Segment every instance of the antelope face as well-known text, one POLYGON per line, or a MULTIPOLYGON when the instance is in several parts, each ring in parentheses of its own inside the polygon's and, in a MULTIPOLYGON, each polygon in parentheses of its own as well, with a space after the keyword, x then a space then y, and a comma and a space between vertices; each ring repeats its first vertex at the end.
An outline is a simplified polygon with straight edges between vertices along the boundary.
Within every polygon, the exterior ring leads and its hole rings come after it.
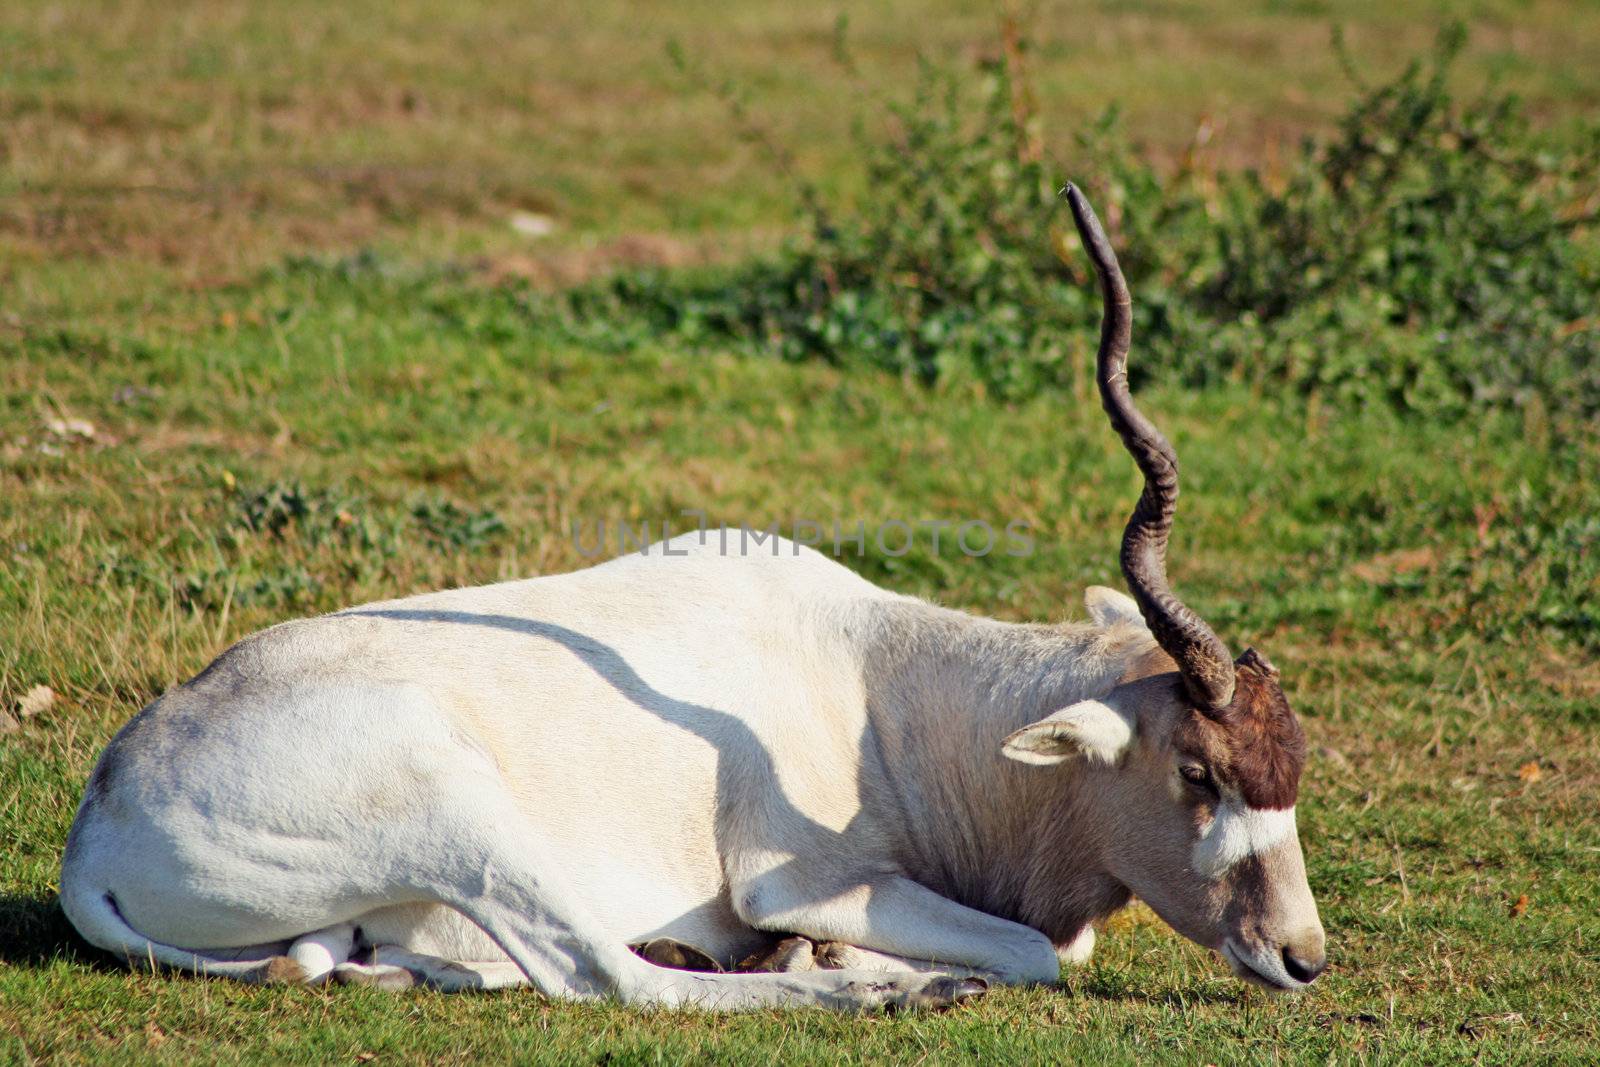
POLYGON ((1125 683, 1101 700, 1083 701, 1019 731, 1006 740, 1006 754, 1027 763, 1056 763, 1081 756, 1095 781, 1083 794, 1092 798, 1106 870, 1183 935, 1222 954, 1236 976, 1275 991, 1298 990, 1315 980, 1325 967, 1324 934, 1307 880, 1295 823, 1294 807, 1305 750, 1304 736, 1269 663, 1251 650, 1237 661, 1233 700, 1223 712, 1197 708, 1176 671, 1125 683))
POLYGON ((1221 953, 1236 976, 1273 990, 1298 990, 1312 982, 1326 966, 1325 937, 1307 879, 1295 821, 1295 804, 1305 756, 1305 738, 1269 663, 1250 649, 1236 663, 1233 699, 1225 709, 1196 708, 1178 674, 1159 675, 1125 687, 1140 726, 1140 742, 1110 791, 1119 797, 1118 832, 1108 846, 1107 867, 1180 933, 1221 953))

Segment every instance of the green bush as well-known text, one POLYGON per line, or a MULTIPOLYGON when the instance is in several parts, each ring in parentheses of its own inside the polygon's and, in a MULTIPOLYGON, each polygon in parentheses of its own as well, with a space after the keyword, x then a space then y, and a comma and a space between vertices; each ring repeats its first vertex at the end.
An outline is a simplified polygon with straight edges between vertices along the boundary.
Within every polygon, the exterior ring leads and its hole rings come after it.
POLYGON ((219 611, 226 605, 311 608, 326 590, 343 582, 366 581, 383 574, 410 542, 421 542, 439 554, 483 549, 506 534, 506 522, 492 510, 471 508, 435 496, 420 496, 399 507, 379 505, 363 496, 331 488, 309 488, 298 481, 276 481, 254 487, 234 486, 223 489, 212 530, 180 549, 171 549, 172 565, 163 567, 118 549, 109 549, 98 563, 101 575, 119 585, 170 598, 183 609, 219 611))
POLYGON ((1055 193, 1067 175, 1084 184, 1112 229, 1136 298, 1137 375, 1161 375, 1199 386, 1222 375, 1265 379, 1340 406, 1384 405, 1437 418, 1526 405, 1583 416, 1600 413, 1600 264, 1595 233, 1600 126, 1557 137, 1532 130, 1512 96, 1490 92, 1463 104, 1450 94, 1446 76, 1464 37, 1456 28, 1443 33, 1433 56, 1356 99, 1332 138, 1308 140, 1282 177, 1158 168, 1129 144, 1112 110, 1081 133, 1063 160, 1041 151, 1014 61, 984 62, 974 80, 925 65, 913 99, 892 109, 891 135, 862 139, 866 191, 846 210, 805 195, 810 225, 775 257, 710 272, 631 272, 563 296, 567 325, 590 341, 673 337, 690 344, 741 340, 792 358, 816 358, 910 374, 930 383, 975 378, 999 397, 1021 397, 1072 380, 1084 365, 1099 310, 1055 193))

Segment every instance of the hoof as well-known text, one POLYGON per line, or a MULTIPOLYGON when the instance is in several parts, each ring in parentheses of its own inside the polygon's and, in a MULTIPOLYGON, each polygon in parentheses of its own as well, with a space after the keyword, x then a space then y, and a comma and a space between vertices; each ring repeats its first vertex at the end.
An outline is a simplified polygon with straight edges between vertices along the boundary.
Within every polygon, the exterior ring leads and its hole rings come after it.
POLYGON ((362 986, 390 991, 399 991, 413 988, 417 983, 416 975, 405 968, 389 964, 365 965, 346 963, 335 967, 331 973, 333 982, 340 985, 362 986))
POLYGON ((750 957, 740 963, 737 970, 745 972, 798 973, 817 969, 814 943, 805 937, 794 936, 782 940, 769 952, 750 957))
POLYGON ((674 969, 705 972, 719 972, 723 970, 714 959, 698 948, 669 938, 657 938, 638 945, 630 946, 635 953, 647 961, 658 966, 674 969))
POLYGON ((856 947, 843 942, 831 941, 816 945, 815 953, 816 966, 820 969, 841 970, 839 969, 873 969, 871 963, 864 958, 862 952, 856 947))
POLYGON ((256 981, 261 984, 305 984, 310 977, 304 966, 287 956, 275 956, 268 960, 254 975, 256 981))
POLYGON ((989 987, 984 979, 973 977, 960 978, 941 975, 934 978, 917 991, 907 996, 897 1007, 915 1010, 929 1010, 938 1011, 947 1010, 967 1001, 974 1000, 985 995, 989 987))

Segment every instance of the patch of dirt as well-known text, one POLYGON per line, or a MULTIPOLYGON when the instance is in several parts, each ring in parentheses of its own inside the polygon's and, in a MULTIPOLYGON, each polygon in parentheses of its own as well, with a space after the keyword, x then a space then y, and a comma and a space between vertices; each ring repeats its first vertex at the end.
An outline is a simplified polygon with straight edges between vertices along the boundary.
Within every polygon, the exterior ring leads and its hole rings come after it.
POLYGON ((1542 650, 1542 661, 1535 665, 1533 672, 1536 680, 1561 696, 1569 698, 1586 698, 1600 700, 1600 663, 1590 658, 1579 657, 1555 646, 1545 646, 1542 650))
POLYGON ((1389 581, 1396 577, 1421 571, 1431 571, 1438 563, 1438 553, 1434 548, 1420 547, 1381 554, 1351 566, 1350 571, 1351 575, 1367 583, 1377 584, 1389 581))
POLYGON ((140 450, 147 453, 158 453, 205 448, 247 456, 265 456, 281 454, 288 443, 288 438, 283 433, 271 438, 262 435, 209 429, 194 429, 163 425, 155 427, 138 437, 136 443, 140 450))
POLYGON ((685 237, 662 233, 623 234, 584 247, 486 255, 473 262, 472 266, 482 279, 492 285, 517 280, 526 281, 540 288, 559 288, 573 285, 626 268, 652 267, 675 268, 707 265, 725 260, 754 243, 748 236, 740 236, 737 249, 730 248, 726 236, 685 237))

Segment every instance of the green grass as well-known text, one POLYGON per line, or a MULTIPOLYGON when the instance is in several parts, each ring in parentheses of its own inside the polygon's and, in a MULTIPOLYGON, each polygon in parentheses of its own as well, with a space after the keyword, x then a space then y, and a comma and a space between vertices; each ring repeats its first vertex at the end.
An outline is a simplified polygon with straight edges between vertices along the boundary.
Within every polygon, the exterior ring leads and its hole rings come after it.
MULTIPOLYGON (((515 277, 546 284, 625 262, 725 259, 768 243, 790 217, 785 186, 708 97, 685 93, 663 49, 676 36, 694 61, 736 79, 808 176, 846 193, 859 178, 848 135, 856 94, 827 61, 832 16, 774 3, 656 7, 469 4, 448 17, 413 1, 356 12, 313 5, 55 5, 25 0, 0 14, 0 711, 37 683, 55 687, 57 703, 0 738, 0 1061, 729 1061, 1585 1061, 1600 1043, 1600 572, 1592 529, 1600 504, 1600 435, 1529 410, 1444 424, 1289 400, 1241 376, 1192 394, 1158 375, 1140 399, 1176 439, 1187 478, 1173 554, 1174 580, 1235 646, 1255 643, 1281 667, 1312 744, 1299 819, 1334 967, 1305 997, 1269 999, 1137 907, 1111 922, 1091 963, 1051 990, 1002 990, 949 1015, 846 1019, 808 1011, 719 1017, 552 1004, 527 991, 475 997, 250 987, 124 972, 76 940, 54 901, 60 851, 89 766, 118 724, 241 635, 273 622, 383 596, 576 568, 573 521, 662 519, 698 507, 718 521, 944 519, 1030 522, 1038 550, 1027 558, 870 554, 844 561, 886 586, 1010 620, 1080 617, 1083 586, 1116 582, 1115 542, 1138 482, 1085 383, 1009 405, 955 381, 931 388, 868 372, 648 341, 618 345, 560 328, 515 277), (506 224, 514 210, 553 212, 562 227, 547 243, 528 242, 506 224), (70 417, 93 424, 92 438, 51 429, 70 417)), ((1281 138, 1324 126, 1349 97, 1325 40, 1330 19, 1345 22, 1358 55, 1384 72, 1431 40, 1440 13, 1471 15, 1475 32, 1460 78, 1502 73, 1553 124, 1596 108, 1600 15, 1595 5, 1219 3, 1042 6, 1035 70, 1052 143, 1115 97, 1158 152, 1177 154, 1209 114, 1230 158, 1273 167, 1281 138)), ((890 93, 910 79, 916 48, 951 57, 990 47, 991 15, 907 0, 856 15, 852 31, 867 87, 890 93)))
POLYGON ((656 348, 596 357, 532 322, 516 331, 516 294, 439 273, 296 267, 223 292, 165 300, 122 330, 43 337, 7 346, 3 383, 8 427, 0 499, 0 692, 8 703, 37 681, 55 686, 60 703, 0 743, 0 1046, 11 1057, 402 1058, 544 1055, 562 1058, 823 1058, 1171 1056, 1177 1060, 1488 1054, 1497 1059, 1577 1058, 1600 1037, 1600 832, 1594 817, 1600 672, 1583 645, 1524 616, 1537 576, 1494 585, 1494 527, 1530 506, 1566 514, 1592 505, 1600 458, 1595 442, 1542 450, 1516 423, 1443 430, 1372 415, 1331 420, 1244 390, 1148 394, 1184 454, 1189 481, 1174 556, 1177 581, 1237 644, 1258 644, 1283 667, 1314 747, 1301 810, 1310 871, 1331 937, 1334 970, 1305 998, 1274 1000, 1236 984, 1221 965, 1138 911, 1113 923, 1091 965, 1055 991, 999 991, 974 1008, 939 1017, 845 1021, 807 1012, 724 1019, 547 1005, 529 993, 463 998, 247 988, 119 972, 75 942, 52 900, 59 852, 86 769, 112 730, 146 700, 199 668, 232 638, 276 620, 378 596, 576 567, 571 520, 658 518, 703 505, 716 519, 950 517, 1034 522, 1038 552, 1025 559, 878 555, 846 560, 891 587, 1013 619, 1077 616, 1083 585, 1115 580, 1114 535, 1136 489, 1133 472, 1087 397, 1058 396, 1015 406, 831 368, 656 348), (96 425, 94 442, 57 445, 44 423, 66 412, 96 425))

